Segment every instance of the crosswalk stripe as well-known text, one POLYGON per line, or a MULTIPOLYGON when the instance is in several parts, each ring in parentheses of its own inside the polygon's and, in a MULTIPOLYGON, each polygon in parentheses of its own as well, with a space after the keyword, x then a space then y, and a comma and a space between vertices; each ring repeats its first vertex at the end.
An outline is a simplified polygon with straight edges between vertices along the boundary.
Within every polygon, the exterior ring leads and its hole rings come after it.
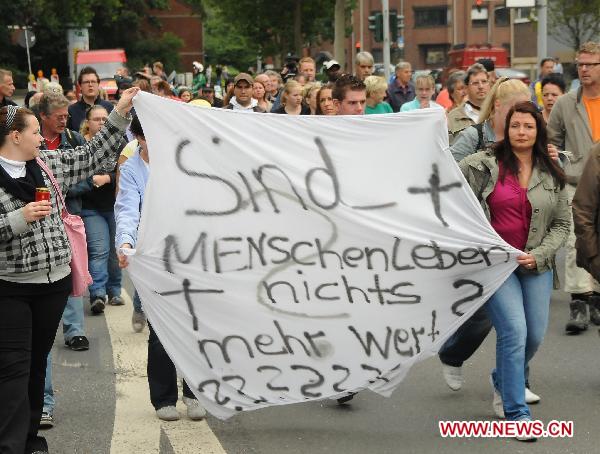
POLYGON ((185 406, 180 402, 178 408, 183 418, 178 422, 163 422, 157 418, 150 403, 146 371, 147 355, 147 329, 142 333, 134 333, 131 326, 132 299, 124 290, 121 295, 127 305, 120 307, 109 307, 104 312, 111 340, 116 378, 116 408, 110 454, 129 454, 133 452, 148 454, 161 454, 161 430, 166 435, 174 454, 227 454, 205 420, 194 423, 185 417, 185 406))

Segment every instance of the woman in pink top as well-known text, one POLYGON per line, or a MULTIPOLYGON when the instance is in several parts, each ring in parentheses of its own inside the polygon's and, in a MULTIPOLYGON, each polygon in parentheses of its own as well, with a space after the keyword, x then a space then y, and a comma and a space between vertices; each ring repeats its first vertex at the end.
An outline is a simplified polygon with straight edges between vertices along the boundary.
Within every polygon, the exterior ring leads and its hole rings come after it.
MULTIPOLYGON (((531 360, 542 341, 547 327, 549 307, 553 279, 554 255, 568 237, 570 219, 565 188, 565 174, 548 155, 545 122, 532 102, 520 102, 508 111, 503 140, 495 144, 492 150, 480 152, 466 157, 459 165, 475 194, 480 194, 480 202, 492 226, 505 241, 524 252, 517 259, 518 267, 488 301, 485 308, 497 332, 496 365, 491 377, 494 390, 494 410, 497 415, 513 421, 531 420, 531 413, 525 401, 525 383, 527 376, 527 364, 531 360)), ((531 437, 518 438, 531 441, 531 437)))

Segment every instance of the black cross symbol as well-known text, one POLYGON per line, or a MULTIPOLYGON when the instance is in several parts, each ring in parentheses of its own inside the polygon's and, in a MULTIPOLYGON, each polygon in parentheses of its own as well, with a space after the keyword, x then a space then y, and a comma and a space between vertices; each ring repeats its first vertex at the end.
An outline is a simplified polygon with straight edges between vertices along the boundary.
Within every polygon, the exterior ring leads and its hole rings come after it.
POLYGON ((436 216, 442 223, 445 227, 449 226, 441 214, 441 209, 440 192, 447 192, 454 188, 458 188, 462 187, 462 182, 456 182, 444 185, 440 185, 439 170, 437 164, 432 164, 432 173, 429 179, 429 187, 423 188, 409 187, 408 192, 412 194, 420 194, 429 193, 431 194, 431 198, 436 216))
POLYGON ((190 288, 191 285, 189 279, 184 279, 182 283, 182 290, 169 291, 161 292, 155 292, 159 295, 164 296, 168 296, 175 295, 183 293, 189 311, 192 316, 193 324, 193 329, 198 332, 198 320, 196 315, 194 309, 191 298, 191 294, 200 293, 207 293, 211 294, 220 293, 224 293, 224 290, 216 289, 194 289, 190 288))

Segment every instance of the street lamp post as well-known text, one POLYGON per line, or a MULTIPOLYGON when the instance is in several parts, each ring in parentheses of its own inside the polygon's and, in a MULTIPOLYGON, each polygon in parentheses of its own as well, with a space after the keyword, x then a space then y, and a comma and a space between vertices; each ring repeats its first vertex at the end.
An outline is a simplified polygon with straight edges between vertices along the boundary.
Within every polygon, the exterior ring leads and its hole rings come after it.
POLYGON ((388 81, 390 77, 390 33, 389 10, 389 0, 382 0, 383 24, 383 54, 384 72, 385 80, 388 81))

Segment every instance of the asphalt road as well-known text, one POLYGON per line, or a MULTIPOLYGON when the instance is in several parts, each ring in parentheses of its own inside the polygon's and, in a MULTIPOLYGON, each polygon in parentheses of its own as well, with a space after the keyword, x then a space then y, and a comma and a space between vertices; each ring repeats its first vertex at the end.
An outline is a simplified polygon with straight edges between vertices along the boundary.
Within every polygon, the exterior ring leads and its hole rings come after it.
MULTIPOLYGON (((465 366, 466 383, 461 391, 453 392, 444 384, 438 359, 432 358, 415 366, 391 398, 387 399, 370 392, 360 393, 349 405, 340 407, 335 402, 327 401, 270 408, 238 415, 225 422, 209 417, 208 423, 226 453, 245 453, 275 454, 286 453, 452 453, 469 454, 490 450, 495 453, 597 453, 600 439, 597 423, 600 417, 600 381, 598 351, 600 340, 596 326, 579 336, 566 336, 564 328, 568 313, 567 294, 555 291, 551 304, 550 323, 545 342, 531 364, 531 388, 542 397, 542 402, 531 407, 534 417, 547 423, 552 420, 574 421, 574 438, 541 439, 531 445, 508 439, 472 438, 443 439, 439 434, 438 420, 492 420, 491 392, 488 376, 494 362, 495 339, 493 333, 465 366)), ((87 316, 86 325, 92 348, 87 352, 73 352, 63 347, 60 329, 54 349, 54 369, 57 404, 55 413, 56 427, 45 432, 53 453, 110 453, 116 401, 122 397, 115 394, 116 373, 105 316, 87 316)), ((169 439, 168 432, 161 430, 160 447, 152 451, 141 447, 134 452, 150 452, 187 454, 217 452, 201 446, 176 449, 169 439)), ((130 318, 131 307, 109 307, 109 311, 123 311, 122 317, 130 318)), ((146 342, 146 333, 138 335, 139 342, 146 342)), ((148 398, 145 404, 148 413, 152 411, 148 398)))

